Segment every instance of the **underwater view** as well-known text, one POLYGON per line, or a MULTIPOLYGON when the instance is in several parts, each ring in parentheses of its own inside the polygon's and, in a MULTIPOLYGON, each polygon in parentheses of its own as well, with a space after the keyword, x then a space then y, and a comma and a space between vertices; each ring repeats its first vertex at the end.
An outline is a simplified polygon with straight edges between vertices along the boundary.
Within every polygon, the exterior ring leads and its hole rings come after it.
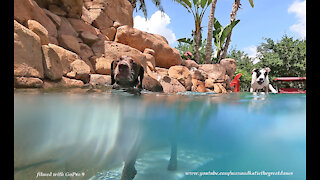
POLYGON ((14 160, 15 166, 14 173, 15 179, 77 179, 106 180, 129 179, 133 173, 135 180, 169 180, 202 179, 306 179, 306 94, 266 94, 238 93, 224 94, 189 92, 174 94, 153 93, 145 91, 140 95, 134 95, 121 91, 109 90, 98 92, 71 93, 65 92, 44 92, 19 90, 14 93, 14 160))

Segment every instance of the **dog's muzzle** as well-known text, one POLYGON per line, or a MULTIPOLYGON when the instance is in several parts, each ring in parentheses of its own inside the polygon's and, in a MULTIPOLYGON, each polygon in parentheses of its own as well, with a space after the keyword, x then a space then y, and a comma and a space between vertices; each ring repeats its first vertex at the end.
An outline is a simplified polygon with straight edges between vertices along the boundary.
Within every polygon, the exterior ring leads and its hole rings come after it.
POLYGON ((261 77, 257 82, 260 86, 264 81, 261 77))

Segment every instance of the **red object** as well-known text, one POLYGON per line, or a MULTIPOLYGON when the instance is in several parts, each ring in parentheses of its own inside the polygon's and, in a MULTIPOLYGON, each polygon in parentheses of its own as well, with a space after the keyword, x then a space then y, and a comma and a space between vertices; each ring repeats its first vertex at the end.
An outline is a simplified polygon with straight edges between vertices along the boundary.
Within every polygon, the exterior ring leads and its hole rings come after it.
POLYGON ((189 57, 189 56, 192 57, 193 55, 190 51, 186 51, 188 52, 184 52, 186 53, 183 55, 187 57, 187 60, 191 60, 189 57))
POLYGON ((231 87, 235 86, 234 91, 235 92, 239 92, 240 90, 240 82, 239 78, 241 77, 242 73, 240 73, 236 75, 230 84, 231 87))
MULTIPOLYGON (((297 94, 300 93, 306 93, 306 90, 305 90, 298 88, 279 88, 279 93, 297 94)), ((294 81, 305 81, 306 79, 306 77, 277 77, 273 79, 275 80, 273 81, 289 81, 287 82, 294 81)))
POLYGON ((306 80, 306 77, 278 77, 274 78, 274 81, 301 81, 306 80))

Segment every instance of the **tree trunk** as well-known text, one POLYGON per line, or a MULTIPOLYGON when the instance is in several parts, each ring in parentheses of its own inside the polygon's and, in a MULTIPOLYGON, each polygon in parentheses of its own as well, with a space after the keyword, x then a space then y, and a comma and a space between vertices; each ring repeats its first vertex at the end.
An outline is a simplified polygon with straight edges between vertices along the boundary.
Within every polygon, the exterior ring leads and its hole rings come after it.
POLYGON ((213 32, 214 16, 216 4, 217 0, 213 0, 211 5, 210 16, 209 14, 208 31, 207 39, 206 52, 206 58, 205 60, 206 64, 210 64, 212 63, 211 59, 212 51, 212 46, 213 32))
MULTIPOLYGON (((230 22, 231 22, 235 21, 235 17, 240 6, 240 0, 235 0, 235 3, 233 5, 232 11, 230 15, 231 19, 230 17, 230 22)), ((223 52, 220 59, 217 60, 220 62, 220 60, 225 58, 227 53, 228 48, 231 38, 232 30, 231 30, 227 37, 227 39, 224 47, 223 52)))
POLYGON ((195 42, 194 46, 195 50, 194 48, 195 54, 195 60, 199 65, 200 61, 199 48, 200 33, 199 29, 198 31, 197 29, 195 32, 194 42, 195 42))

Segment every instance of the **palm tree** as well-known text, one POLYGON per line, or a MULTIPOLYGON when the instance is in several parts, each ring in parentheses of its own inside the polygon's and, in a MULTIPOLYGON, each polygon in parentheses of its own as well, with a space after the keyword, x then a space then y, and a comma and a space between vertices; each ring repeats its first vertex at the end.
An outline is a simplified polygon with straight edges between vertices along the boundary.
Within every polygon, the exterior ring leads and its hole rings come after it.
POLYGON ((184 7, 185 7, 190 14, 191 12, 194 18, 195 28, 195 29, 193 32, 193 36, 195 44, 194 43, 195 55, 195 60, 198 64, 200 61, 199 50, 199 46, 201 34, 201 29, 202 29, 201 25, 204 14, 210 4, 211 4, 212 0, 193 0, 192 2, 189 0, 173 0, 176 2, 180 4, 184 7))
MULTIPOLYGON (((145 0, 128 0, 131 4, 134 10, 135 9, 137 10, 135 11, 140 10, 143 12, 145 18, 147 19, 147 10, 145 2, 145 0), (139 6, 138 6, 138 10, 137 8, 137 2, 139 6)), ((155 4, 156 7, 162 12, 164 12, 164 10, 161 4, 161 0, 152 0, 153 4, 155 4)))
MULTIPOLYGON (((231 23, 235 21, 235 17, 239 8, 240 8, 241 4, 240 5, 240 0, 235 0, 235 3, 233 4, 232 11, 230 15, 230 21, 231 23)), ((224 59, 226 56, 227 52, 231 37, 232 31, 228 34, 225 44, 221 58, 222 59, 224 59)), ((249 2, 252 8, 253 6, 254 8, 253 0, 249 0, 249 2)))
POLYGON ((209 17, 208 30, 207 40, 206 51, 205 63, 208 64, 209 64, 213 61, 211 61, 212 49, 213 30, 214 18, 215 9, 217 0, 213 0, 212 5, 211 3, 211 8, 209 17))

